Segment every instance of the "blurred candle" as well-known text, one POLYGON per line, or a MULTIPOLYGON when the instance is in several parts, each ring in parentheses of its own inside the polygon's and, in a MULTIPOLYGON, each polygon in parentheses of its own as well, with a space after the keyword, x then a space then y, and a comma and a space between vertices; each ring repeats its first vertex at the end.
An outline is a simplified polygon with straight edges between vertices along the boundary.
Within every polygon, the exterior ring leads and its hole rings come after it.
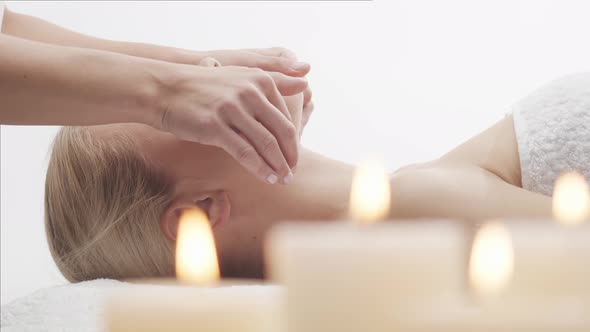
POLYGON ((365 223, 373 223, 384 219, 388 216, 390 207, 390 181, 384 167, 378 161, 368 161, 361 164, 355 171, 352 181, 350 199, 350 216, 353 222, 365 223))
MULTIPOLYGON (((478 231, 470 246, 464 224, 447 221, 396 221, 367 227, 354 227, 345 223, 310 224, 306 223, 283 224, 272 230, 267 242, 266 251, 271 278, 287 286, 286 303, 288 331, 414 331, 555 331, 586 331, 590 329, 590 227, 564 228, 550 221, 488 222, 478 231), (473 301, 473 293, 485 301, 473 301)), ((390 197, 387 177, 376 166, 362 166, 357 171, 352 185, 350 215, 353 220, 368 223, 380 220, 388 213, 390 197), (376 192, 386 193, 376 198, 369 198, 376 192)), ((583 204, 577 204, 578 210, 583 210, 583 204)))
POLYGON ((278 288, 270 289, 255 285, 241 286, 248 282, 238 282, 238 286, 219 283, 219 267, 213 235, 206 215, 201 210, 191 209, 183 212, 180 218, 177 241, 176 270, 178 281, 167 279, 149 280, 147 284, 131 284, 121 290, 115 290, 106 307, 107 331, 116 332, 147 331, 185 332, 194 331, 221 332, 239 331, 248 332, 275 332, 280 328, 281 298, 282 294, 278 288))
POLYGON ((418 332, 455 331, 537 332, 541 331, 590 332, 590 224, 575 228, 565 228, 551 221, 490 223, 483 226, 476 235, 470 253, 463 226, 458 223, 438 221, 396 221, 367 227, 352 227, 348 224, 330 223, 318 225, 297 223, 280 225, 271 232, 267 246, 271 278, 287 286, 286 301, 288 331, 352 332, 368 330, 375 332, 404 331, 418 332), (474 302, 473 293, 478 295, 474 302))
POLYGON ((465 245, 463 228, 459 224, 448 222, 415 221, 400 223, 383 223, 365 227, 342 223, 324 223, 318 224, 300 223, 282 224, 272 230, 265 247, 272 280, 286 286, 286 307, 288 331, 356 332, 361 331, 396 331, 397 313, 432 300, 440 301, 459 293, 464 287, 465 261, 464 257, 465 245))
POLYGON ((460 293, 445 299, 435 298, 425 301, 420 305, 405 308, 397 314, 396 329, 402 331, 422 332, 453 331, 537 332, 541 331, 580 332, 590 331, 590 260, 590 227, 580 227, 575 230, 559 226, 551 221, 532 221, 499 222, 486 223, 477 233, 471 251, 469 273, 471 291, 478 295, 476 299, 486 301, 474 301, 470 294, 460 293))
POLYGON ((510 280, 513 270, 514 256, 510 234, 505 226, 498 222, 485 224, 478 232, 474 240, 471 253, 469 267, 469 275, 470 283, 474 291, 481 296, 486 297, 494 296, 502 290, 510 280))
POLYGON ((550 220, 519 220, 506 222, 506 227, 510 233, 514 253, 513 272, 510 282, 506 285, 501 297, 506 300, 513 299, 520 301, 524 299, 531 301, 556 301, 560 298, 584 299, 584 301, 590 301, 590 224, 585 224, 574 227, 565 227, 550 220))
POLYGON ((190 209, 183 212, 180 218, 178 229, 178 234, 176 248, 176 276, 179 281, 189 283, 200 285, 208 285, 216 283, 219 279, 220 274, 215 244, 211 228, 207 217, 203 211, 195 209, 190 209))
POLYGON ((554 218, 559 222, 566 225, 575 225, 580 224, 588 220, 590 216, 590 193, 585 177, 576 172, 571 172, 564 174, 558 178, 554 185, 553 202, 553 210, 554 218))
MULTIPOLYGON (((449 222, 416 222, 409 223, 383 223, 362 227, 349 223, 294 223, 280 225, 272 230, 267 240, 266 251, 270 275, 275 280, 287 286, 286 305, 288 331, 393 331, 396 317, 391 313, 429 298, 445 298, 459 292, 463 287, 465 234, 461 225, 449 222)), ((374 223, 388 217, 390 205, 390 188, 389 179, 384 169, 376 162, 364 163, 356 170, 351 187, 350 217, 354 223, 374 223)))

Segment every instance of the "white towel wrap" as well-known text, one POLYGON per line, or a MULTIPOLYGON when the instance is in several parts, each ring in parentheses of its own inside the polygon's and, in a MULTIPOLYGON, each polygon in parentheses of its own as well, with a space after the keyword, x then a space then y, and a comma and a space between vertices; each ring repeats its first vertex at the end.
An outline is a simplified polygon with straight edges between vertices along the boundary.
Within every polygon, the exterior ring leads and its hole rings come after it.
POLYGON ((521 166, 522 182, 523 188, 535 192, 547 195, 552 195, 554 182, 560 174, 569 171, 577 171, 584 175, 586 179, 590 180, 590 72, 583 72, 558 79, 539 89, 515 105, 513 115, 521 166))

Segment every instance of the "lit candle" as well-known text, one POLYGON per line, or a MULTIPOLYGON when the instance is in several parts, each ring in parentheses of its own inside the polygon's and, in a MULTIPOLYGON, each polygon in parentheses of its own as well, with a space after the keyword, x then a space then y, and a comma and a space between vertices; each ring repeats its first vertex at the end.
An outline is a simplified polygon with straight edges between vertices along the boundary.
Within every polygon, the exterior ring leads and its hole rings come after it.
POLYGON ((219 279, 220 273, 213 235, 207 216, 201 210, 194 209, 183 212, 180 218, 178 229, 178 234, 176 246, 176 275, 178 280, 189 283, 200 285, 207 285, 216 283, 219 279))
POLYGON ((443 300, 460 292, 465 283, 465 246, 463 229, 460 225, 448 222, 416 222, 412 223, 383 223, 367 227, 354 227, 348 224, 328 223, 317 225, 298 223, 280 225, 273 229, 267 243, 267 256, 272 279, 286 286, 286 307, 288 331, 395 331, 397 317, 392 313, 417 306, 431 299, 443 300))
MULTIPOLYGON (((531 223, 510 223, 505 225, 495 222, 486 224, 480 229, 474 241, 470 259, 469 277, 473 288, 471 293, 459 293, 442 301, 432 301, 404 310, 397 323, 408 331, 513 331, 525 332, 542 331, 562 331, 581 332, 590 330, 590 294, 587 280, 590 280, 590 270, 586 267, 590 250, 590 245, 582 243, 582 236, 568 239, 576 244, 571 248, 582 249, 581 253, 561 244, 557 246, 545 242, 546 237, 538 234, 550 234, 550 230, 556 229, 554 224, 544 223, 537 227, 531 227, 531 223), (570 266, 578 266, 577 271, 562 271, 558 265, 560 260, 547 259, 542 254, 552 250, 560 252, 562 260, 570 256, 570 266), (568 284, 572 281, 567 278, 568 272, 580 272, 574 293, 568 284), (545 276, 537 276, 549 272, 553 278, 550 282, 545 276), (528 260, 534 256, 538 257, 533 264, 528 260), (549 269, 561 271, 557 273, 550 273, 549 269), (582 278, 586 281, 586 286, 582 282, 582 278)), ((590 228, 584 229, 586 241, 590 235, 590 228)))
MULTIPOLYGON (((122 290, 116 290, 106 306, 107 330, 112 332, 151 331, 183 332, 194 331, 221 332, 237 331, 276 332, 280 327, 282 289, 275 287, 252 285, 248 286, 223 286, 219 281, 219 269, 213 236, 206 216, 201 210, 187 210, 182 215, 179 223, 176 259, 176 273, 180 283, 168 279, 156 280, 140 281, 139 285, 133 284, 122 290), (215 285, 220 287, 201 287, 215 285)), ((240 282, 245 285, 249 282, 240 282)))
MULTIPOLYGON (((550 221, 493 223, 484 224, 472 241, 461 224, 447 221, 396 221, 365 227, 356 227, 343 223, 308 224, 298 223, 280 225, 271 231, 266 248, 270 276, 287 287, 286 303, 288 331, 414 331, 532 331, 590 331, 590 224, 568 229, 550 221)), ((358 221, 377 220, 352 211, 369 211, 368 216, 383 214, 370 212, 374 202, 364 203, 362 199, 367 196, 352 192, 351 216, 358 221)), ((363 183, 357 183, 352 190, 361 190, 363 183)), ((580 212, 587 208, 581 204, 576 204, 580 212)))
POLYGON ((415 332, 454 331, 531 331, 590 331, 590 227, 578 228, 578 234, 568 233, 558 241, 546 241, 558 225, 547 222, 535 226, 531 223, 486 224, 477 234, 470 255, 462 226, 447 222, 414 222, 385 224, 364 228, 341 228, 328 224, 319 226, 290 224, 281 226, 274 230, 268 242, 272 278, 287 286, 286 303, 288 331, 411 331, 415 332), (465 256, 469 256, 469 268, 465 268, 465 256))
POLYGON ((362 223, 373 223, 384 219, 388 216, 390 208, 390 186, 388 176, 383 166, 379 163, 375 161, 369 161, 361 164, 355 171, 352 181, 350 199, 350 216, 352 221, 362 223))
MULTIPOLYGON (((391 331, 395 324, 395 317, 391 312, 409 305, 415 305, 431 297, 444 299, 459 292, 464 286, 466 236, 460 224, 448 222, 425 222, 408 223, 380 223, 364 227, 349 223, 297 223, 280 225, 272 230, 267 242, 266 251, 271 278, 287 286, 286 301, 288 331, 391 331)), ((372 163, 362 165, 355 173, 351 194, 350 216, 353 221, 364 224, 373 223, 386 217, 390 207, 389 180, 383 168, 372 163)))
POLYGON ((585 178, 580 174, 575 172, 572 172, 561 175, 555 183, 553 197, 553 208, 554 218, 559 222, 566 225, 577 225, 587 221, 590 217, 590 192, 585 178))
POLYGON ((469 264, 469 278, 473 291, 483 297, 489 297, 494 296, 504 288, 509 281, 512 275, 514 261, 512 243, 510 234, 506 227, 500 223, 491 223, 483 226, 478 232, 473 242, 469 264))

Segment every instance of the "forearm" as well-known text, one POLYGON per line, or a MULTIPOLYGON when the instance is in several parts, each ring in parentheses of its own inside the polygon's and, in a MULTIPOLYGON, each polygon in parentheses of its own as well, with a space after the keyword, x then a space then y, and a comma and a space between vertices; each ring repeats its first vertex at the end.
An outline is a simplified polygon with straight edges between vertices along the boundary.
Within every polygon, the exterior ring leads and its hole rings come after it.
POLYGON ((551 214, 551 198, 546 196, 531 192, 507 183, 499 177, 477 166, 465 164, 447 164, 439 165, 435 163, 422 167, 413 167, 400 171, 392 176, 392 212, 394 218, 449 218, 473 220, 482 220, 495 218, 516 217, 549 218, 551 214))
POLYGON ((190 64, 197 64, 204 55, 201 52, 191 51, 169 47, 140 43, 123 42, 103 39, 86 35, 69 30, 38 18, 13 12, 7 9, 5 13, 4 21, 2 29, 2 33, 25 39, 56 45, 77 47, 101 50, 164 61, 177 63, 190 64))
POLYGON ((159 86, 156 73, 163 70, 162 66, 176 66, 162 62, 100 51, 56 46, 29 41, 0 34, 0 99, 2 103, 0 110, 0 123, 7 124, 85 125, 119 122, 132 122, 149 123, 154 120, 158 107, 155 103, 159 86))

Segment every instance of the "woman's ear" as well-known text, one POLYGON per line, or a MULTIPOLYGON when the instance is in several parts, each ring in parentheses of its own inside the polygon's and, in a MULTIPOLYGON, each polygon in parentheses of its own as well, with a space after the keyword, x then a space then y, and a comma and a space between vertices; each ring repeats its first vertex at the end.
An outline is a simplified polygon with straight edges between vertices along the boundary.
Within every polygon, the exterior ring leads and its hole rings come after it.
POLYGON ((209 192, 203 193, 184 195, 175 198, 167 208, 162 216, 161 224, 161 228, 166 237, 174 241, 176 240, 179 222, 183 211, 189 208, 199 208, 205 212, 213 229, 228 221, 230 215, 231 205, 227 193, 223 190, 209 192))

